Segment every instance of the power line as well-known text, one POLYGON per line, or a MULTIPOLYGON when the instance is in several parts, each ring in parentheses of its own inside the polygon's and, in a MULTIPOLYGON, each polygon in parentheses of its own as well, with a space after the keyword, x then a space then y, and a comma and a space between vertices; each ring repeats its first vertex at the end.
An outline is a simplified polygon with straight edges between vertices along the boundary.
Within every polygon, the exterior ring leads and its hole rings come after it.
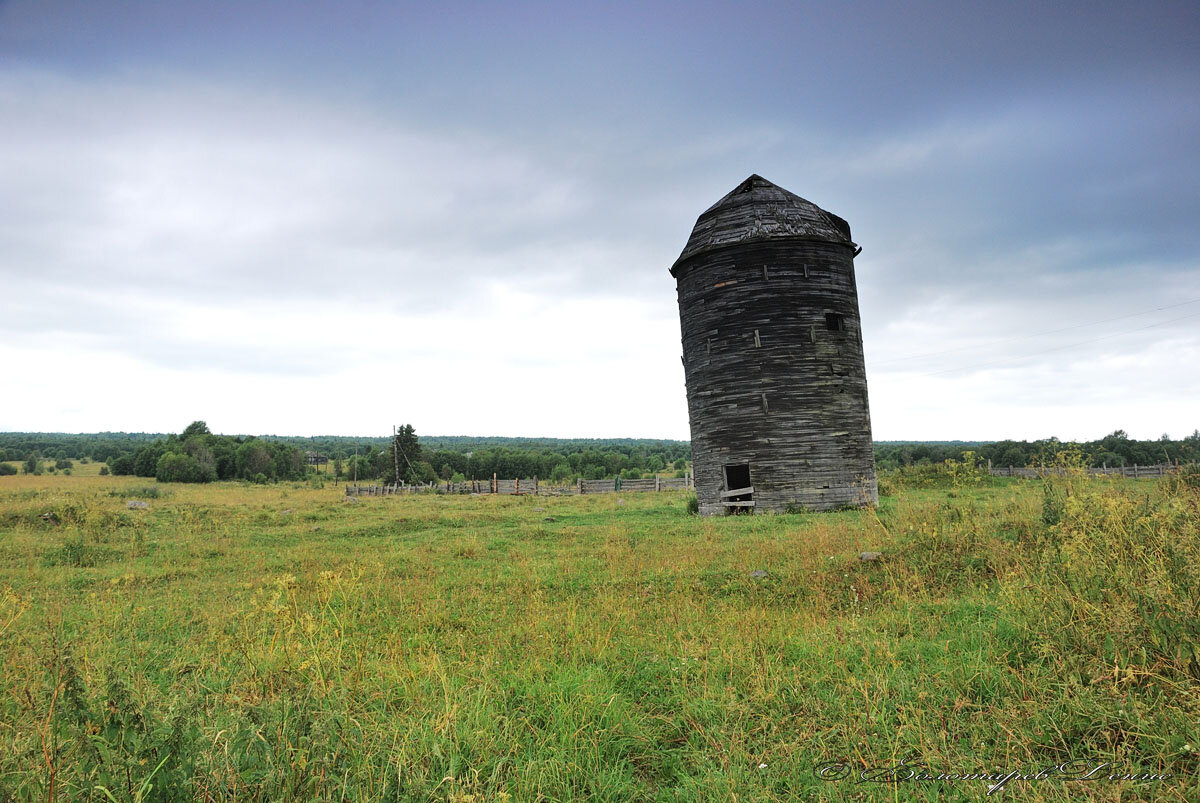
POLYGON ((1028 354, 999 359, 989 362, 973 365, 963 366, 925 373, 919 376, 932 376, 960 371, 974 370, 998 364, 1026 359, 1031 357, 1084 345, 1129 334, 1199 316, 1200 312, 1187 315, 1120 332, 1100 336, 1086 340, 1042 350, 1028 354))
POLYGON ((1200 298, 1127 314, 1055 329, 1051 329, 980 344, 968 345, 939 351, 893 358, 880 361, 870 361, 873 366, 884 365, 892 363, 971 350, 982 349, 994 346, 1072 330, 1149 314, 1155 312, 1193 304, 1200 303, 1200 298))

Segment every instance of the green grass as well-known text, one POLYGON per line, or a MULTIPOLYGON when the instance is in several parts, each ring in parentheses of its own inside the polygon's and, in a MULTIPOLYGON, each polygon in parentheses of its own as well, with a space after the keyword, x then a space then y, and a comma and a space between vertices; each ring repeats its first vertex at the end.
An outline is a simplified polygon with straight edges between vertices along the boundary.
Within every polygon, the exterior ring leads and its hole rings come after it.
POLYGON ((1197 796, 1199 732, 1200 495, 1179 481, 1095 480, 1078 474, 1046 482, 952 476, 944 488, 910 488, 897 476, 877 511, 703 519, 687 514, 684 494, 614 494, 578 497, 345 497, 334 486, 161 486, 153 499, 143 479, 71 475, 0 479, 0 800, 605 800, 980 799, 986 781, 855 783, 858 772, 911 759, 937 772, 1031 772, 1072 759, 1118 763, 1124 771, 1171 773, 1168 781, 1013 781, 1007 792, 1031 800, 1192 800, 1197 796), (818 765, 845 761, 855 776, 836 783, 818 778, 818 765), (883 552, 880 562, 860 562, 864 549, 883 552), (149 501, 149 510, 127 509, 129 498, 149 501))

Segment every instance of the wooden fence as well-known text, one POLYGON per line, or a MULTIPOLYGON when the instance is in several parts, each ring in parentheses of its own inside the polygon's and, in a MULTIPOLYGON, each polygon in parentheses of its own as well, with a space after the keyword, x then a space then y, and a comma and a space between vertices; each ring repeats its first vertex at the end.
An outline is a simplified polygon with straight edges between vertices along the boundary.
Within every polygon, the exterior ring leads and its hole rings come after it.
MULTIPOLYGON (((694 479, 690 475, 684 478, 664 477, 633 479, 580 480, 570 485, 558 485, 542 483, 537 478, 476 480, 456 483, 452 482, 386 485, 345 485, 346 496, 374 496, 413 493, 540 495, 550 496, 623 492, 653 492, 694 488, 694 479)), ((1120 467, 1095 467, 1087 469, 1094 475, 1112 475, 1133 478, 1161 477, 1178 470, 1179 466, 1174 464, 1140 465, 1120 467)), ((992 475, 1031 478, 1062 474, 1067 471, 1060 467, 994 467, 989 463, 987 468, 992 475)))
POLYGON ((557 485, 540 482, 537 477, 525 479, 507 479, 473 480, 457 483, 446 481, 438 483, 379 485, 345 485, 346 496, 373 496, 412 493, 477 494, 538 495, 564 495, 627 492, 654 492, 694 488, 693 478, 689 476, 681 478, 656 476, 652 478, 635 479, 580 480, 570 485, 557 485))
MULTIPOLYGON (((1093 475, 1111 475, 1132 478, 1140 478, 1161 477, 1178 470, 1179 466, 1175 464, 1159 464, 1147 466, 1141 466, 1134 464, 1133 466, 1115 467, 1092 467, 1087 470, 1093 475)), ((1048 466, 1036 467, 994 467, 989 464, 988 469, 993 476, 1013 476, 1029 478, 1035 478, 1050 475, 1060 475, 1066 473, 1066 468, 1048 466)))

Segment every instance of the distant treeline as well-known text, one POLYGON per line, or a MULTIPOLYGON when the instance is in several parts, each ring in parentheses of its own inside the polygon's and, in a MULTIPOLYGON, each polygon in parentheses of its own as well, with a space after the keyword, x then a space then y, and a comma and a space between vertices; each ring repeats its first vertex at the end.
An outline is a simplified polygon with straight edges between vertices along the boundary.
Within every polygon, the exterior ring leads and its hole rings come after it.
MULTIPOLYGON (((325 457, 324 471, 340 477, 393 482, 397 459, 390 436, 372 438, 333 436, 222 436, 210 434, 204 422, 196 422, 179 435, 112 432, 89 434, 45 433, 0 433, 0 460, 22 461, 32 457, 51 460, 84 458, 107 463, 112 473, 157 476, 159 462, 166 453, 186 455, 212 471, 179 458, 168 459, 169 474, 221 479, 255 479, 260 473, 268 480, 301 478, 305 475, 306 452, 325 457)), ((401 479, 408 482, 425 482, 460 478, 523 477, 568 482, 578 479, 633 478, 656 474, 685 476, 691 449, 687 441, 643 439, 580 439, 426 436, 413 446, 401 446, 401 479)))
POLYGON ((1129 438, 1124 430, 1117 430, 1101 439, 1082 443, 1061 441, 1056 438, 1031 441, 963 442, 876 442, 874 446, 877 469, 886 469, 943 462, 947 460, 961 460, 965 452, 972 451, 982 460, 991 462, 995 467, 1022 467, 1053 463, 1057 454, 1067 449, 1077 449, 1092 466, 1106 465, 1112 467, 1155 464, 1169 462, 1191 463, 1200 461, 1200 430, 1180 440, 1171 440, 1166 434, 1157 440, 1140 441, 1129 438))
MULTIPOLYGON (((203 422, 196 422, 179 435, 113 432, 89 434, 47 433, 0 433, 0 461, 88 459, 107 463, 112 472, 157 476, 164 454, 181 455, 163 462, 167 475, 192 474, 203 478, 276 480, 302 478, 306 472, 306 451, 327 459, 326 471, 342 476, 393 481, 397 459, 390 435, 373 438, 333 436, 224 436, 211 434, 203 422)), ((416 437, 409 426, 412 443, 401 448, 408 459, 399 472, 405 481, 429 481, 459 478, 536 477, 551 481, 684 474, 691 458, 688 441, 641 439, 577 439, 433 436, 416 437)), ((1065 442, 1054 438, 1032 441, 964 442, 875 442, 876 465, 881 469, 959 460, 967 450, 998 467, 1035 465, 1052 462, 1058 451, 1077 448, 1092 465, 1121 466, 1200 461, 1200 430, 1180 440, 1135 440, 1119 429, 1101 439, 1083 443, 1065 442)))
POLYGON ((30 456, 51 459, 77 459, 88 458, 97 462, 106 462, 111 457, 133 452, 153 441, 168 437, 165 433, 141 433, 107 432, 90 434, 9 432, 0 434, 0 457, 9 460, 23 460, 30 456))
MULTIPOLYGON (((585 440, 557 440, 553 439, 440 437, 420 437, 417 457, 401 464, 401 479, 419 482, 499 477, 504 479, 537 477, 552 482, 572 482, 578 479, 602 479, 616 477, 634 479, 653 475, 686 476, 691 447, 687 442, 637 439, 585 440)), ((334 455, 345 461, 344 476, 389 481, 396 475, 390 437, 359 447, 359 456, 346 458, 344 450, 333 450, 334 455)))
POLYGON ((210 432, 204 421, 195 421, 178 435, 115 433, 84 434, 0 433, 0 459, 24 461, 26 473, 41 473, 41 460, 68 461, 72 458, 106 463, 101 473, 150 477, 167 482, 204 482, 239 479, 261 482, 300 479, 305 476, 307 467, 303 450, 287 444, 251 437, 217 435, 210 432))

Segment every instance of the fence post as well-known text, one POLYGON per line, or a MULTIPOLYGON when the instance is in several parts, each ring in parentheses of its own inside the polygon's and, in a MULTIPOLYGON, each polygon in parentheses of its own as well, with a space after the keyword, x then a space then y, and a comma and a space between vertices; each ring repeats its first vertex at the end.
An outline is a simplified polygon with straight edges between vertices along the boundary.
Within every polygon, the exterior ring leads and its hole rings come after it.
POLYGON ((537 475, 533 475, 533 491, 534 495, 538 495, 539 491, 538 479, 537 475))
POLYGON ((578 482, 578 494, 582 495, 584 492, 584 482, 582 477, 580 477, 577 482, 578 482))
POLYGON ((494 494, 498 493, 497 473, 494 473, 492 480, 492 493, 494 494))
POLYGON ((655 473, 655 491, 660 493, 661 489, 661 483, 659 473, 655 473))
POLYGON ((519 475, 514 481, 514 495, 520 495, 519 485, 520 479, 519 481, 519 475))

